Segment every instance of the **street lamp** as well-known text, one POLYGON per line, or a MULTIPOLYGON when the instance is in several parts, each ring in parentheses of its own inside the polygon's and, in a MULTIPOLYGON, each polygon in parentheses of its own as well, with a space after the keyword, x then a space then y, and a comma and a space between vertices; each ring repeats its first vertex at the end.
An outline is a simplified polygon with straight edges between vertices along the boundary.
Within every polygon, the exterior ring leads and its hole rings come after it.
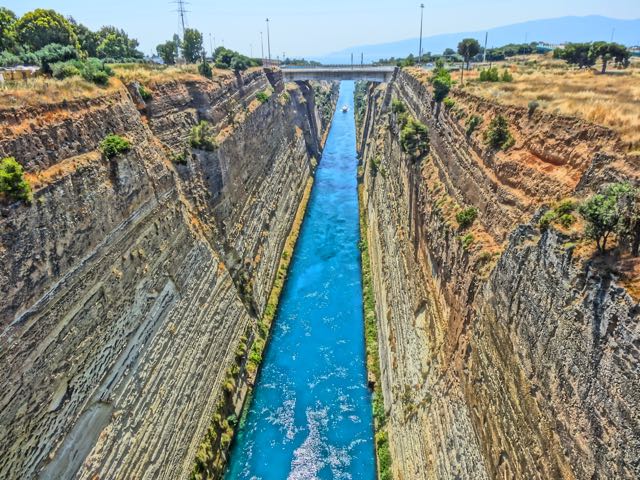
POLYGON ((268 65, 271 66, 271 60, 270 41, 270 35, 269 24, 269 20, 270 19, 266 18, 267 37, 268 43, 268 65))
POLYGON ((424 5, 422 2, 420 5, 421 11, 420 32, 419 47, 418 64, 420 64, 422 60, 422 47, 423 27, 423 19, 424 5))

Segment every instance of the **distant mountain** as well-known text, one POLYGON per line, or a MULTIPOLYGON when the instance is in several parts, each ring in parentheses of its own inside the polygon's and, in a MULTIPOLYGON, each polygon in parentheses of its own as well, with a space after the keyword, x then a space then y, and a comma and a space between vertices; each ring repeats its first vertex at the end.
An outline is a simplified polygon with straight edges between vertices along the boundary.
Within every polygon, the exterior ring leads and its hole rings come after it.
MULTIPOLYGON (((614 41, 629 46, 640 44, 640 19, 624 20, 598 16, 568 16, 558 18, 537 20, 494 28, 481 31, 444 34, 423 38, 423 52, 441 53, 447 48, 455 48, 462 38, 477 38, 483 45, 486 31, 489 31, 488 48, 496 47, 511 43, 523 43, 526 37, 527 42, 540 41, 555 44, 567 42, 577 42, 601 40, 609 41, 613 31, 614 41)), ((360 54, 364 54, 365 62, 375 61, 381 58, 404 57, 411 53, 417 55, 419 39, 415 38, 395 42, 375 45, 358 46, 313 59, 326 63, 348 63, 352 52, 356 62, 360 62, 360 54)))

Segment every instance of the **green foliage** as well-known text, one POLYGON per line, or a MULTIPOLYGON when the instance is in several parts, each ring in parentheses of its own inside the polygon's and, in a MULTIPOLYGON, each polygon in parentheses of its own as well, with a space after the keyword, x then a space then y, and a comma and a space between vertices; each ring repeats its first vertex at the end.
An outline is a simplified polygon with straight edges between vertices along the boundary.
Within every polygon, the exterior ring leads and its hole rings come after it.
POLYGON ((447 75, 440 75, 433 79, 432 83, 434 91, 434 100, 439 103, 443 101, 447 96, 451 88, 452 82, 450 76, 447 71, 447 75))
POLYGON ((473 234, 471 233, 467 233, 467 234, 461 237, 460 238, 461 243, 464 250, 468 250, 474 241, 475 239, 473 234))
POLYGON ((474 207, 468 207, 456 213, 456 221, 458 222, 460 230, 463 230, 471 226, 476 219, 478 214, 478 210, 474 207))
POLYGON ((510 70, 505 69, 502 74, 500 80, 503 82, 512 82, 513 80, 513 75, 508 71, 510 70))
POLYGON ((146 102, 152 99, 152 95, 151 91, 147 89, 144 85, 140 84, 138 88, 138 92, 143 100, 146 102))
POLYGON ((567 43, 563 49, 558 49, 554 50, 554 58, 562 59, 573 65, 577 65, 579 68, 583 68, 593 66, 595 63, 595 59, 591 54, 591 43, 567 43))
POLYGON ((97 50, 100 40, 99 35, 95 32, 92 31, 84 25, 77 23, 73 18, 68 18, 78 39, 80 50, 84 52, 89 57, 97 57, 97 50))
POLYGON ((105 59, 112 59, 117 60, 131 58, 140 58, 144 55, 137 50, 138 40, 128 38, 128 34, 119 28, 111 27, 103 27, 98 33, 99 44, 96 49, 97 57, 105 59))
POLYGON ((81 73, 82 77, 86 80, 101 86, 106 86, 109 81, 109 77, 113 76, 113 70, 104 63, 98 59, 94 58, 89 58, 83 63, 83 67, 81 73))
POLYGON ((213 71, 209 63, 205 60, 203 60, 198 66, 198 72, 203 76, 209 79, 213 79, 213 71))
POLYGON ((68 61, 66 62, 61 62, 55 63, 50 65, 52 76, 57 79, 62 79, 70 77, 77 76, 81 75, 81 68, 82 62, 78 61, 68 61))
POLYGON ((110 134, 101 142, 99 147, 101 152, 106 158, 111 159, 130 151, 131 147, 131 143, 126 139, 118 135, 110 134))
POLYGON ((469 66, 470 59, 479 53, 481 49, 479 42, 475 39, 471 38, 466 38, 459 42, 457 49, 458 53, 463 57, 468 70, 469 66))
POLYGON ((265 91, 261 91, 256 94, 256 98, 259 102, 263 104, 267 102, 268 101, 270 97, 270 93, 265 91))
POLYGON ((182 165, 186 165, 187 164, 187 160, 189 155, 187 151, 183 151, 178 153, 173 153, 170 157, 171 161, 174 163, 182 165))
POLYGON ((167 65, 174 65, 176 62, 177 54, 179 46, 177 44, 174 40, 170 40, 161 44, 157 45, 156 50, 158 55, 162 58, 163 62, 167 65))
POLYGON ((196 63, 201 56, 201 52, 203 51, 203 37, 201 32, 196 29, 190 28, 185 28, 184 37, 182 44, 182 49, 183 55, 187 63, 196 63))
POLYGON ((630 54, 629 50, 625 46, 612 42, 599 41, 592 43, 589 51, 589 55, 593 60, 600 58, 602 62, 602 68, 601 72, 605 73, 609 61, 613 60, 619 66, 628 66, 630 54))
POLYGON ((51 43, 35 53, 41 65, 43 73, 50 74, 52 73, 51 64, 60 62, 64 62, 78 58, 78 53, 74 46, 62 45, 54 43, 51 43))
POLYGON ((14 54, 8 51, 2 51, 0 54, 0 67, 10 67, 18 65, 25 62, 21 62, 21 58, 14 54))
POLYGON ((443 101, 444 106, 446 110, 448 110, 452 109, 455 105, 455 100, 449 97, 446 97, 443 101))
POLYGON ((231 69, 237 72, 245 70, 250 67, 259 65, 259 62, 249 58, 235 51, 223 47, 219 47, 214 51, 215 67, 223 69, 231 69))
POLYGON ((486 141, 492 148, 506 150, 512 146, 514 142, 514 140, 509 130, 507 121, 505 117, 501 115, 498 115, 491 120, 489 127, 486 133, 486 141))
POLYGON ((532 116, 539 107, 539 102, 535 100, 533 100, 528 103, 528 115, 531 116, 532 116))
POLYGON ((24 168, 12 157, 5 157, 0 162, 0 193, 13 200, 21 200, 26 203, 30 203, 32 199, 32 194, 30 185, 24 177, 24 168))
POLYGON ((67 46, 78 47, 78 40, 73 27, 70 22, 61 15, 53 10, 39 9, 23 14, 20 19, 16 21, 13 27, 17 41, 20 45, 33 51, 39 50, 50 44, 54 43, 67 46))
POLYGON ((0 52, 1 52, 14 46, 15 42, 14 35, 14 26, 17 19, 14 12, 4 7, 0 7, 0 52))
POLYGON ((208 122, 204 120, 192 128, 189 139, 190 141, 190 145, 194 148, 209 151, 213 151, 217 149, 218 145, 216 141, 212 125, 208 122))
POLYGON ((483 69, 480 71, 479 80, 482 82, 500 82, 500 75, 497 67, 492 67, 487 69, 483 69))
POLYGON ((402 150, 410 155, 415 159, 419 158, 427 153, 429 149, 428 127, 412 117, 409 117, 406 123, 400 133, 400 142, 402 150))
POLYGON ((477 128, 482 123, 483 119, 479 115, 473 114, 467 119, 466 124, 466 132, 467 136, 470 136, 477 128))
POLYGON ((558 203, 554 207, 546 212, 539 220, 538 224, 541 231, 546 231, 553 222, 557 222, 565 228, 569 228, 576 220, 573 213, 578 205, 573 200, 565 199, 558 203))
POLYGON ((392 480, 391 463, 392 463, 388 439, 388 435, 386 430, 381 430, 375 434, 376 449, 378 453, 378 466, 380 473, 380 480, 392 480))
POLYGON ((406 112, 406 107, 404 103, 400 100, 398 99, 393 99, 392 102, 391 109, 393 114, 397 114, 406 112))

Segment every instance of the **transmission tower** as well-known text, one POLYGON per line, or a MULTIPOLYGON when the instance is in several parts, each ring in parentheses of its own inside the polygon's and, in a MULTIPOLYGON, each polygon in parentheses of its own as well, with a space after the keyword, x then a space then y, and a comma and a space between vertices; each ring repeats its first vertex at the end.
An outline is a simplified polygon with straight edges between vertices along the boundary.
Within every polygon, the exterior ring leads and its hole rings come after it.
POLYGON ((183 0, 175 0, 171 2, 177 6, 177 10, 175 10, 179 15, 181 23, 183 35, 183 39, 184 39, 186 19, 186 14, 189 11, 185 8, 189 3, 183 0))

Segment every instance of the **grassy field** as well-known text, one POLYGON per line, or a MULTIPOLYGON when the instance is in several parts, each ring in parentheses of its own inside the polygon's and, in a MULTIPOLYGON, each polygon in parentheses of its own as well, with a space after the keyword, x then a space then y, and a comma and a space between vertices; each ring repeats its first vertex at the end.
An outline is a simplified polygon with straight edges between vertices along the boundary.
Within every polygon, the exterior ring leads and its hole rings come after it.
MULTIPOLYGON (((612 69, 603 75, 598 72, 598 65, 592 70, 580 70, 568 68, 565 62, 551 59, 547 56, 536 55, 494 64, 501 70, 508 68, 514 78, 512 82, 478 82, 479 69, 465 72, 465 91, 502 103, 523 106, 528 106, 531 101, 537 101, 540 109, 548 112, 579 117, 590 122, 611 128, 618 132, 631 151, 640 151, 640 60, 635 59, 630 68, 623 70, 612 69)), ((453 75, 455 81, 460 81, 460 71, 453 75)))

